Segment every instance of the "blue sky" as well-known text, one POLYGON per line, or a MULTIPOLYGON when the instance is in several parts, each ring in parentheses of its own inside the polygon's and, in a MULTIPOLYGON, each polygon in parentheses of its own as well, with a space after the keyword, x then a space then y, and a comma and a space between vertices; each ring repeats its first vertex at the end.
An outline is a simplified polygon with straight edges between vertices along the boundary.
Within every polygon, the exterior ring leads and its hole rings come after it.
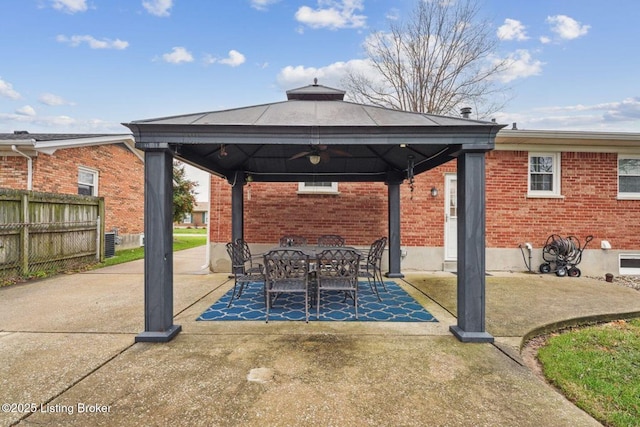
MULTIPOLYGON (((386 30, 390 19, 406 18, 415 0, 1 0, 0 14, 3 18, 0 39, 0 133, 26 129, 31 132, 128 132, 120 123, 141 119, 245 106, 285 100, 285 90, 310 84, 316 76, 321 84, 337 88, 346 69, 363 63, 363 42, 373 30, 386 30)), ((500 39, 498 57, 511 59, 511 67, 500 79, 509 89, 509 103, 494 116, 501 124, 517 122, 520 129, 578 130, 640 132, 639 57, 638 52, 640 4, 637 0, 480 0, 483 15, 492 23, 492 29, 500 39)))

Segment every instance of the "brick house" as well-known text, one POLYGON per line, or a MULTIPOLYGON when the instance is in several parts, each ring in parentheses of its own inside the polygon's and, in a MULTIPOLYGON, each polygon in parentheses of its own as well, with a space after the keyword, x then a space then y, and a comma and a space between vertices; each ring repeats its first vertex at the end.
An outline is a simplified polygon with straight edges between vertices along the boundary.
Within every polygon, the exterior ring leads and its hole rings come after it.
POLYGON ((201 228, 207 226, 208 218, 208 202, 196 202, 191 213, 186 215, 182 222, 176 224, 176 226, 183 227, 190 227, 201 228))
POLYGON ((122 247, 139 246, 144 229, 144 164, 142 155, 135 149, 133 137, 127 134, 32 134, 20 131, 12 134, 0 134, 0 188, 27 190, 64 194, 80 194, 104 197, 105 203, 105 228, 108 232, 117 229, 122 247))
MULTIPOLYGON (((584 275, 621 274, 640 274, 640 134, 624 133, 513 130, 500 130, 496 138, 495 150, 486 154, 486 268, 490 271, 524 271, 529 263, 536 272, 542 261, 542 249, 549 235, 576 236, 582 245, 589 234, 595 237, 585 250, 579 267, 584 275), (532 246, 531 253, 526 248, 526 242, 532 246)), ((258 252, 273 246, 282 234, 302 234, 312 242, 322 233, 342 234, 349 245, 365 248, 375 239, 388 233, 387 189, 384 183, 248 183, 245 188, 244 215, 244 236, 258 252)), ((401 226, 402 270, 456 270, 456 164, 453 160, 416 177, 412 190, 407 182, 401 187, 401 226)), ((210 232, 212 269, 223 271, 228 265, 224 245, 231 237, 231 187, 226 180, 211 176, 211 227, 210 232)))

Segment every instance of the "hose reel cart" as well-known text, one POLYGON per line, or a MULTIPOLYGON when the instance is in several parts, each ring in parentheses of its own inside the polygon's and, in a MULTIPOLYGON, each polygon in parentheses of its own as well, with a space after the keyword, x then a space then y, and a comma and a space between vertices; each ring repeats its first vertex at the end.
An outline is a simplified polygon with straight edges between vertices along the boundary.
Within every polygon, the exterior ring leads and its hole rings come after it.
POLYGON ((582 247, 577 237, 571 236, 564 238, 556 234, 551 234, 548 238, 542 250, 542 255, 544 262, 540 265, 539 270, 542 273, 548 273, 555 272, 557 276, 562 277, 568 275, 571 277, 579 277, 582 273, 577 266, 581 261, 582 255, 584 250, 588 244, 593 239, 592 235, 587 236, 582 247))

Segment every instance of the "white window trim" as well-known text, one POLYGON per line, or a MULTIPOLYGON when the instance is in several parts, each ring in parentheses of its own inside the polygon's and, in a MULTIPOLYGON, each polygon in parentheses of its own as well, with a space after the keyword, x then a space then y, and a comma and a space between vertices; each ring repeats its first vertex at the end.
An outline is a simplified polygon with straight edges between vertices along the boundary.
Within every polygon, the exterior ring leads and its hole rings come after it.
POLYGON ((527 173, 527 197, 536 198, 562 198, 561 189, 561 153, 557 152, 528 152, 527 173), (553 191, 543 191, 531 190, 531 157, 552 157, 553 165, 553 178, 552 176, 553 187, 553 191))
MULTIPOLYGON (((94 190, 92 196, 98 196, 99 192, 99 186, 98 188, 99 178, 99 171, 97 170, 81 166, 78 167, 78 172, 83 172, 91 174, 95 177, 94 184, 93 183, 94 190)), ((78 176, 77 183, 77 184, 81 184, 81 183, 78 176)))
POLYGON ((640 259, 640 254, 634 254, 624 253, 619 255, 619 274, 624 275, 636 275, 640 274, 640 268, 628 267, 622 267, 621 265, 623 259, 628 260, 636 260, 640 259))
POLYGON ((331 187, 321 186, 313 187, 315 186, 308 186, 304 184, 307 182, 298 182, 298 194, 322 194, 335 195, 339 194, 338 187, 338 182, 331 182, 331 187))
POLYGON ((640 155, 622 154, 618 154, 618 157, 616 165, 616 170, 617 188, 618 186, 617 195, 617 199, 624 200, 640 200, 640 193, 636 192, 625 192, 621 193, 619 188, 620 184, 620 174, 619 163, 620 159, 640 159, 640 155))

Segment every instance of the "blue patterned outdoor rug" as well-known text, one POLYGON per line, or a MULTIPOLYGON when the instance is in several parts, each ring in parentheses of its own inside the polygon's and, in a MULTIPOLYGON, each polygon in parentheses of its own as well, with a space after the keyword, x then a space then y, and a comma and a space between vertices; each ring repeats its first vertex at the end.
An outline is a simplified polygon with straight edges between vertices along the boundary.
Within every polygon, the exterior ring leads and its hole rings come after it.
MULTIPOLYGON (((377 298, 366 281, 359 283, 358 303, 358 321, 416 322, 438 322, 435 318, 409 295, 406 291, 394 282, 390 281, 385 281, 386 291, 380 286, 381 303, 377 298)), ((245 288, 240 298, 233 301, 231 307, 226 307, 232 294, 232 289, 196 319, 199 321, 230 320, 240 321, 245 320, 252 320, 265 321, 266 309, 264 299, 263 282, 252 282, 245 288)), ((340 292, 323 291, 321 295, 320 318, 316 318, 316 306, 310 307, 310 321, 316 320, 327 321, 355 321, 355 310, 351 299, 345 300, 344 293, 340 292)), ((304 296, 297 294, 282 294, 276 300, 270 310, 269 321, 304 321, 305 317, 304 304, 304 296)))

